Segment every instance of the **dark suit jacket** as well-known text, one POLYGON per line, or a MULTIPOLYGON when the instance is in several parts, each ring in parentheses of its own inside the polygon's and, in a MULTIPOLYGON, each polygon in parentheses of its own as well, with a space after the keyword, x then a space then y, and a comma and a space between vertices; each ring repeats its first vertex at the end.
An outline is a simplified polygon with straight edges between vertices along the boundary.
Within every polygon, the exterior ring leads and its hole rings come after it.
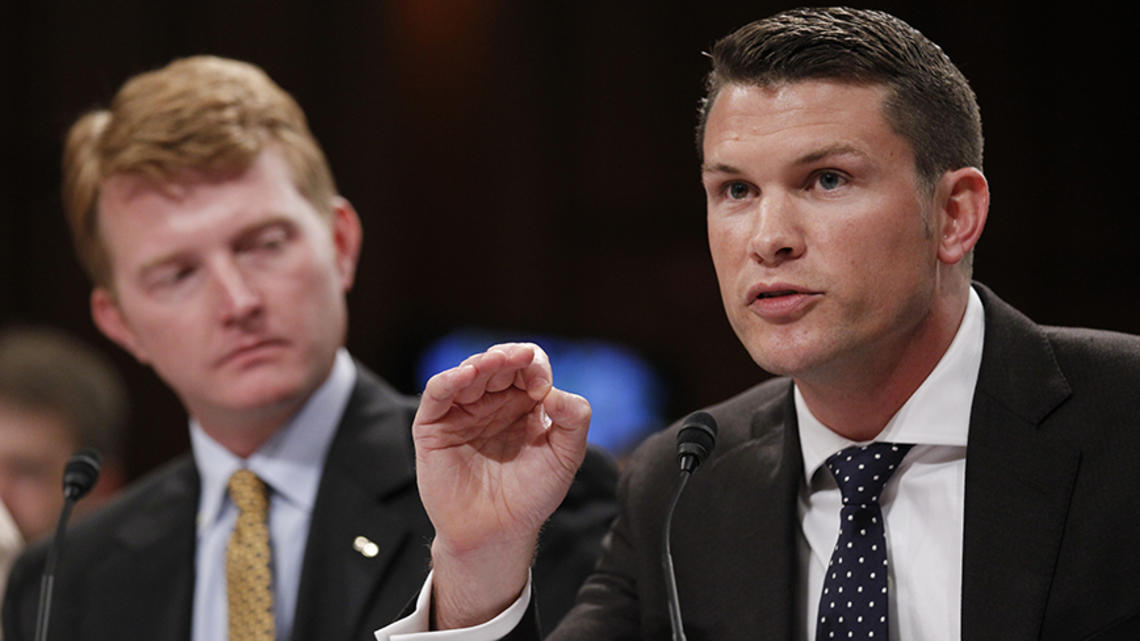
MULTIPOLYGON (((1140 639, 1140 338, 1112 333, 1038 327, 984 288, 979 287, 986 314, 985 347, 971 414, 966 471, 962 613, 963 639, 1012 640, 1140 639)), ((800 578, 796 551, 801 535, 796 504, 803 473, 790 380, 775 378, 711 409, 721 428, 714 453, 694 475, 676 510, 672 540, 680 602, 690 640, 783 640, 802 635, 802 607, 795 602, 800 578)), ((598 570, 583 588, 577 605, 551 637, 555 639, 668 639, 670 634, 661 561, 663 514, 678 477, 674 427, 649 439, 633 457, 619 484, 619 516, 606 540, 598 570)), ((512 638, 534 637, 533 627, 518 626, 512 638)))
MULTIPOLYGON (((415 400, 402 396, 358 363, 358 379, 330 448, 314 507, 302 570, 292 639, 299 641, 368 641, 374 630, 392 621, 422 584, 428 570, 432 527, 421 505, 416 488, 410 426, 416 407, 415 400), (353 541, 361 534, 376 543, 381 553, 368 559, 353 548, 353 541)), ((70 530, 57 576, 50 631, 50 639, 184 641, 189 638, 194 580, 195 521, 200 483, 192 458, 187 454, 134 485, 120 499, 70 530)), ((617 473, 605 458, 592 451, 571 492, 546 530, 535 573, 540 602, 545 599, 558 615, 570 608, 575 590, 593 566, 601 538, 614 514, 613 489, 617 473)), ((4 607, 4 639, 14 641, 33 638, 40 579, 45 554, 42 546, 31 550, 14 566, 4 607)))

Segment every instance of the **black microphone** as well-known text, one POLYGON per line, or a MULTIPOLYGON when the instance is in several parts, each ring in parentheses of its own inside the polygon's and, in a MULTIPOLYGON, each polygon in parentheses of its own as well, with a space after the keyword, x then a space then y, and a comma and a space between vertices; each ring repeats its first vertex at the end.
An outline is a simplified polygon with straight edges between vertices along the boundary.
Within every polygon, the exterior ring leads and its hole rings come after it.
POLYGON ((101 469, 101 456, 95 449, 85 448, 76 452, 69 460, 65 466, 63 480, 63 487, 65 499, 78 500, 87 494, 96 483, 101 469))
POLYGON ((97 481, 101 464, 100 454, 95 449, 85 448, 74 453, 65 466, 63 476, 63 486, 64 502, 54 538, 49 548, 42 577, 34 641, 46 641, 56 566, 62 553, 64 534, 74 503, 87 494, 97 481))
POLYGON ((695 470, 711 452, 715 444, 717 432, 717 423, 711 415, 703 411, 699 411, 690 415, 684 422, 677 436, 678 455, 681 471, 691 472, 695 470))
POLYGON ((686 418, 677 436, 677 453, 681 471, 680 480, 668 508, 665 519, 662 560, 668 596, 668 607, 673 636, 673 641, 686 641, 683 626, 670 546, 671 526, 674 510, 690 476, 712 451, 715 445, 717 430, 717 423, 711 415, 703 411, 698 411, 686 418))

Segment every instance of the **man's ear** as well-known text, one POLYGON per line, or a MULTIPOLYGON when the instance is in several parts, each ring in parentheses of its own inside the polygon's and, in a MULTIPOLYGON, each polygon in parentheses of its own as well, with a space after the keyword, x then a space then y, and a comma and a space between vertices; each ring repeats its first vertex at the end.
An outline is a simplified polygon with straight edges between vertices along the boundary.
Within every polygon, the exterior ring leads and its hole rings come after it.
POLYGON ((92 317, 96 325, 104 335, 130 353, 142 364, 149 364, 149 358, 139 342, 136 335, 124 316, 113 294, 103 287, 96 287, 92 292, 90 302, 92 317))
POLYGON ((343 289, 347 291, 351 289, 353 283, 362 240, 362 227, 357 213, 349 201, 343 197, 335 196, 332 203, 332 213, 331 228, 337 268, 341 276, 343 289))
POLYGON ((974 248, 983 232, 988 213, 989 201, 988 184, 982 172, 972 167, 966 167, 946 172, 939 181, 935 189, 936 225, 933 231, 938 235, 938 259, 945 264, 957 264, 974 248))

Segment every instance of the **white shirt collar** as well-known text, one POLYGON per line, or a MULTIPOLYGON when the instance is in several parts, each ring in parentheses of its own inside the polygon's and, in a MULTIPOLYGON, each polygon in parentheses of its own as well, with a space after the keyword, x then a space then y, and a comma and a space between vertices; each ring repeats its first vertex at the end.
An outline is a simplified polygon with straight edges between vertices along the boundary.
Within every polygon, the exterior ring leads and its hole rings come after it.
POLYGON ((332 369, 328 377, 293 418, 246 460, 238 457, 207 435, 195 418, 190 420, 191 449, 201 478, 201 497, 199 502, 198 523, 199 534, 219 517, 226 503, 226 485, 231 475, 240 468, 249 468, 272 489, 275 495, 296 505, 307 512, 312 510, 327 451, 356 382, 356 369, 347 351, 342 348, 337 352, 332 369))
MULTIPOLYGON (((892 442, 966 447, 971 406, 980 367, 984 337, 984 311, 978 294, 971 288, 963 319, 949 347, 933 370, 874 440, 892 442)), ((809 486, 814 473, 830 455, 855 443, 831 431, 810 412, 799 389, 795 385, 794 398, 806 480, 809 486)))

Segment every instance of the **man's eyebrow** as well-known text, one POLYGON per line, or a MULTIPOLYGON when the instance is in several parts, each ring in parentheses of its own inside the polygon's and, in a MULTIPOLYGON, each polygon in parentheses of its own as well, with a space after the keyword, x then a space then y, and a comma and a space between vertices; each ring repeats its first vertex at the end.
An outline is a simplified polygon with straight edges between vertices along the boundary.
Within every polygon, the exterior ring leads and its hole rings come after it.
POLYGON ((701 174, 714 173, 740 174, 744 172, 733 166, 722 163, 717 163, 712 165, 702 164, 701 169, 701 174))
POLYGON ((150 274, 161 268, 163 268, 186 259, 187 253, 183 251, 176 250, 153 258, 144 263, 137 269, 137 278, 145 278, 150 274))
MULTIPOLYGON (((811 151, 801 156, 793 162, 797 165, 803 165, 815 163, 830 157, 847 155, 866 156, 865 152, 854 145, 843 143, 839 143, 811 151)), ((703 164, 701 168, 702 174, 715 173, 722 173, 736 175, 744 173, 740 168, 723 163, 703 164)))
POLYGON ((801 165, 816 163, 826 158, 835 156, 850 155, 865 156, 866 154, 859 148, 849 144, 840 143, 818 149, 803 155, 796 160, 794 164, 801 165))
POLYGON ((286 215, 273 212, 268 212, 264 218, 253 222, 239 229, 234 235, 235 242, 241 242, 249 239, 257 235, 263 231, 275 227, 284 226, 288 227, 292 225, 292 221, 286 215))

